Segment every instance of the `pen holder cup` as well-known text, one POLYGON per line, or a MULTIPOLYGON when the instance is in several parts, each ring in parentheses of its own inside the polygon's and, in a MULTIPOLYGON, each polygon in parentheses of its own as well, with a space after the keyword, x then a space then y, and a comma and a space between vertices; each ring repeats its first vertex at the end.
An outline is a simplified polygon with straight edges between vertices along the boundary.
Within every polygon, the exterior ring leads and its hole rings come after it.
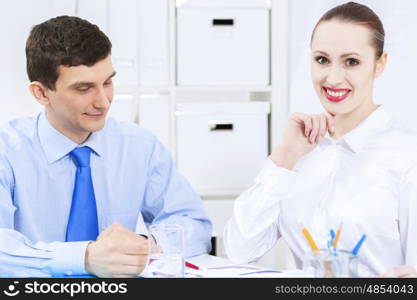
POLYGON ((354 277, 358 277, 358 257, 353 255, 350 251, 340 250, 335 251, 337 252, 331 252, 327 249, 323 249, 316 251, 307 253, 303 260, 303 271, 316 277, 325 278, 354 277))

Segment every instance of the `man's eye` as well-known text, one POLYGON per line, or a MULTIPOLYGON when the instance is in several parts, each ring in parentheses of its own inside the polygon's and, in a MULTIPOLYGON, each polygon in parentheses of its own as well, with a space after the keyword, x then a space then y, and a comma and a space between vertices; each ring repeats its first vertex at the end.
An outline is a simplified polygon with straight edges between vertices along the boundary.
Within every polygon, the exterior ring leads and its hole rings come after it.
POLYGON ((320 56, 319 56, 315 58, 316 62, 320 64, 324 64, 329 62, 329 61, 326 57, 320 56))
POLYGON ((104 82, 104 85, 107 86, 112 84, 112 83, 111 79, 110 81, 104 82))
POLYGON ((349 66, 355 66, 360 64, 359 60, 352 58, 350 58, 346 60, 346 64, 349 66))
POLYGON ((78 90, 76 91, 82 92, 86 92, 91 88, 89 87, 81 87, 76 89, 78 90))

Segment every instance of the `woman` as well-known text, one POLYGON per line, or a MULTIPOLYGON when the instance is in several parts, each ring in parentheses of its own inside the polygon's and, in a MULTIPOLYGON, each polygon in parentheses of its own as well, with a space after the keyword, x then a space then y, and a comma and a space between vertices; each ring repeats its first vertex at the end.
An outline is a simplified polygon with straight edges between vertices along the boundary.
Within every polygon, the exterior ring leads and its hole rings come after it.
POLYGON ((384 274, 388 276, 413 275, 417 261, 417 242, 415 238, 417 227, 417 136, 398 125, 381 106, 375 104, 372 97, 374 80, 383 72, 388 57, 384 50, 384 28, 377 15, 366 6, 351 2, 332 8, 319 21, 313 31, 311 42, 311 72, 313 85, 326 112, 320 115, 292 114, 282 140, 272 153, 264 168, 255 180, 255 184, 241 195, 235 202, 234 214, 227 224, 224 233, 226 251, 230 259, 242 263, 256 260, 272 248, 279 237, 284 238, 296 258, 296 263, 300 267, 304 256, 312 250, 301 232, 302 226, 308 229, 319 248, 327 248, 330 229, 337 229, 343 223, 343 229, 338 244, 338 249, 352 250, 362 235, 366 234, 367 238, 359 252, 358 276, 372 276, 384 274), (414 267, 393 268, 399 265, 409 265, 414 267))

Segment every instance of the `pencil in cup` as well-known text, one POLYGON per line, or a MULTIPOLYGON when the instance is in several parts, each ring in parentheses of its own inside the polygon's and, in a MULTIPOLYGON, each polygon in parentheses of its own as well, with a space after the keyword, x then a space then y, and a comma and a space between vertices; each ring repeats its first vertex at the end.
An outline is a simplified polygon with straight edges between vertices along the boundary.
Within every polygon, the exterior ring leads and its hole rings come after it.
POLYGON ((311 235, 307 229, 308 228, 303 227, 302 230, 302 232, 307 241, 311 248, 313 252, 317 252, 319 250, 311 235))
POLYGON ((333 248, 336 249, 337 247, 337 245, 339 241, 342 229, 343 229, 343 224, 342 222, 338 229, 336 233, 335 238, 333 240, 333 248))

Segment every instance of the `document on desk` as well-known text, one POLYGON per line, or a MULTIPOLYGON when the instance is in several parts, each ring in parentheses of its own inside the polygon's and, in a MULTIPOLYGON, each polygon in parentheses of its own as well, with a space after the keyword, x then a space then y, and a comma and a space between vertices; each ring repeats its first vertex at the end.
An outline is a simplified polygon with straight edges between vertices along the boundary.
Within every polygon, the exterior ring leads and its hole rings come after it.
POLYGON ((185 277, 190 278, 240 278, 248 277, 246 278, 255 277, 270 277, 274 278, 279 277, 294 277, 287 273, 276 270, 253 266, 247 265, 228 265, 226 266, 212 267, 204 268, 201 270, 197 270, 189 268, 186 268, 185 273, 185 277))
POLYGON ((139 212, 137 222, 136 224, 135 233, 142 235, 149 236, 148 231, 144 221, 143 216, 141 212, 139 212))

